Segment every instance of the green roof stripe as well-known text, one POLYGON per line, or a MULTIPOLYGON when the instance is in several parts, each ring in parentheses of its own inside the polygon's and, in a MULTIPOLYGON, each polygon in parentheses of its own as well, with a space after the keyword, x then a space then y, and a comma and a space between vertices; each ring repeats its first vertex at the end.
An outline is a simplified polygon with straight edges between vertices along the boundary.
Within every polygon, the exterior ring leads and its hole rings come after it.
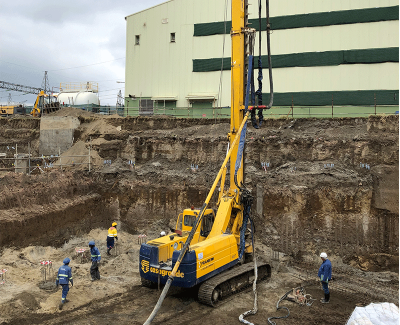
MULTIPOLYGON (((297 53, 278 55, 271 55, 272 68, 299 67, 326 66, 334 66, 344 64, 366 64, 390 62, 399 62, 399 47, 394 47, 392 48, 362 49, 352 50, 331 51, 321 52, 311 52, 297 53)), ((223 70, 230 70, 230 57, 225 58, 193 59, 193 72, 202 72, 217 71, 221 70, 221 65, 223 62, 223 70)), ((268 63, 267 56, 262 56, 262 68, 268 68, 268 63)), ((257 56, 255 59, 255 66, 257 66, 257 56)))
MULTIPOLYGON (((309 27, 315 27, 346 24, 363 23, 395 20, 399 20, 399 6, 371 8, 339 11, 304 14, 270 17, 271 30, 287 29, 309 27)), ((231 29, 231 21, 226 21, 226 27, 224 22, 217 22, 194 24, 194 36, 207 36, 219 34, 229 34, 231 29)), ((259 30, 259 24, 258 19, 249 19, 250 26, 259 30)), ((262 18, 261 24, 262 30, 266 30, 266 18, 262 18)))
MULTIPOLYGON (((399 90, 360 90, 356 91, 326 91, 302 92, 274 93, 274 99, 273 106, 291 106, 293 97, 293 106, 328 106, 332 105, 332 98, 334 106, 343 105, 366 106, 374 106, 376 97, 376 105, 399 105, 399 90)), ((263 103, 269 103, 269 93, 263 93, 263 103)))

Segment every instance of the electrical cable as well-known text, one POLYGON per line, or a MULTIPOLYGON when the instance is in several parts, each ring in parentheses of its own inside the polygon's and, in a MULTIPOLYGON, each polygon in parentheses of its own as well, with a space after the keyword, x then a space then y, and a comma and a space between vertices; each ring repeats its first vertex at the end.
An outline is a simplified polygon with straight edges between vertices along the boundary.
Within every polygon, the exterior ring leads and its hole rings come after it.
POLYGON ((270 317, 267 319, 268 323, 272 325, 276 325, 276 323, 271 320, 273 319, 284 319, 288 317, 289 317, 290 313, 289 309, 287 307, 283 306, 279 307, 280 302, 286 299, 289 293, 290 293, 294 290, 292 289, 291 289, 282 296, 278 301, 276 305, 276 310, 284 309, 287 311, 287 315, 283 316, 276 316, 270 317))
POLYGON ((266 108, 266 109, 270 109, 272 107, 274 94, 273 93, 273 87, 272 68, 271 58, 270 39, 270 32, 269 13, 269 0, 266 0, 266 22, 267 38, 267 42, 268 62, 269 71, 270 91, 270 101, 266 108))
POLYGON ((258 302, 256 285, 258 277, 257 259, 255 254, 254 237, 254 228, 253 221, 249 216, 250 224, 251 222, 252 243, 253 251, 252 256, 253 254, 254 268, 254 276, 253 285, 254 301, 254 305, 252 310, 247 311, 239 316, 239 321, 246 324, 250 325, 254 325, 254 324, 250 322, 245 320, 244 317, 251 314, 254 315, 257 313, 258 309, 257 302, 258 302))
POLYGON ((125 59, 125 57, 121 57, 123 58, 119 58, 107 61, 100 62, 86 65, 74 67, 64 68, 60 69, 46 70, 49 71, 59 71, 73 69, 86 67, 96 65, 107 63, 123 59, 125 59))
POLYGON ((225 46, 226 27, 227 17, 227 6, 228 8, 227 2, 229 1, 225 0, 225 4, 224 21, 224 30, 223 39, 222 56, 221 63, 220 78, 218 94, 218 107, 221 107, 222 95, 222 83, 223 69, 223 65, 225 46))

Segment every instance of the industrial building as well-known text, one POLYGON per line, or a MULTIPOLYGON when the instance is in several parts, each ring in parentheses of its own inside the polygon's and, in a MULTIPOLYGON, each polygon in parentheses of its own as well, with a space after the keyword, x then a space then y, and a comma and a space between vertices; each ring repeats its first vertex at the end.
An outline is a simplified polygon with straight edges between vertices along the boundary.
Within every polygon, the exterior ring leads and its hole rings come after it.
MULTIPOLYGON (((398 112, 399 98, 399 6, 397 0, 363 0, 341 1, 291 0, 270 0, 271 45, 274 89, 274 107, 267 114, 279 116, 295 112, 295 116, 330 116, 335 106, 335 115, 351 113, 357 115, 398 112)), ((127 29, 126 54, 125 103, 127 115, 160 114, 195 117, 223 117, 229 115, 230 96, 231 14, 229 1, 215 0, 172 0, 126 17, 127 29)), ((263 102, 269 102, 269 88, 266 37, 265 31, 262 35, 263 102)), ((258 0, 249 4, 249 27, 259 29, 258 0)), ((262 12, 261 30, 266 30, 265 8, 262 12)), ((255 56, 259 53, 256 45, 255 56)))

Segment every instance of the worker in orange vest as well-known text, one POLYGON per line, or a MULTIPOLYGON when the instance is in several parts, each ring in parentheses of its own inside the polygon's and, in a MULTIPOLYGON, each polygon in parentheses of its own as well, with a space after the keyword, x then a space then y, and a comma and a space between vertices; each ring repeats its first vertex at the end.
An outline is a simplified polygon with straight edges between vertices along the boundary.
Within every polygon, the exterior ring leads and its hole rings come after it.
POLYGON ((107 255, 111 255, 110 252, 110 251, 114 246, 114 239, 118 240, 117 233, 117 223, 115 222, 113 222, 111 227, 108 229, 107 244, 107 255))

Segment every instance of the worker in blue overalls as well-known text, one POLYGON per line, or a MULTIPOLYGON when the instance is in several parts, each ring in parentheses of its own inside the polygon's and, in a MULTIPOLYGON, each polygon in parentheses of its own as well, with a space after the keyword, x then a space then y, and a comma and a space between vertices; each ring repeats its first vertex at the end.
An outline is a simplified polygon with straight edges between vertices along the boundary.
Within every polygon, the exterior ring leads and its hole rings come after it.
POLYGON ((68 257, 63 260, 64 265, 59 268, 56 280, 56 283, 57 289, 60 284, 62 287, 62 297, 61 302, 58 309, 62 309, 64 304, 69 300, 66 299, 69 289, 69 282, 71 282, 71 286, 73 286, 73 282, 71 268, 69 265, 70 261, 68 257))
POLYGON ((318 277, 322 285, 324 291, 325 297, 320 300, 323 303, 329 303, 330 297, 330 292, 328 287, 328 283, 332 278, 332 266, 330 261, 327 257, 327 254, 323 251, 320 255, 322 262, 318 272, 318 277))
POLYGON ((98 267, 98 265, 101 259, 101 255, 97 247, 95 247, 95 243, 94 241, 90 241, 89 244, 91 254, 91 258, 92 264, 90 268, 91 280, 92 281, 99 280, 100 278, 100 273, 98 267))

